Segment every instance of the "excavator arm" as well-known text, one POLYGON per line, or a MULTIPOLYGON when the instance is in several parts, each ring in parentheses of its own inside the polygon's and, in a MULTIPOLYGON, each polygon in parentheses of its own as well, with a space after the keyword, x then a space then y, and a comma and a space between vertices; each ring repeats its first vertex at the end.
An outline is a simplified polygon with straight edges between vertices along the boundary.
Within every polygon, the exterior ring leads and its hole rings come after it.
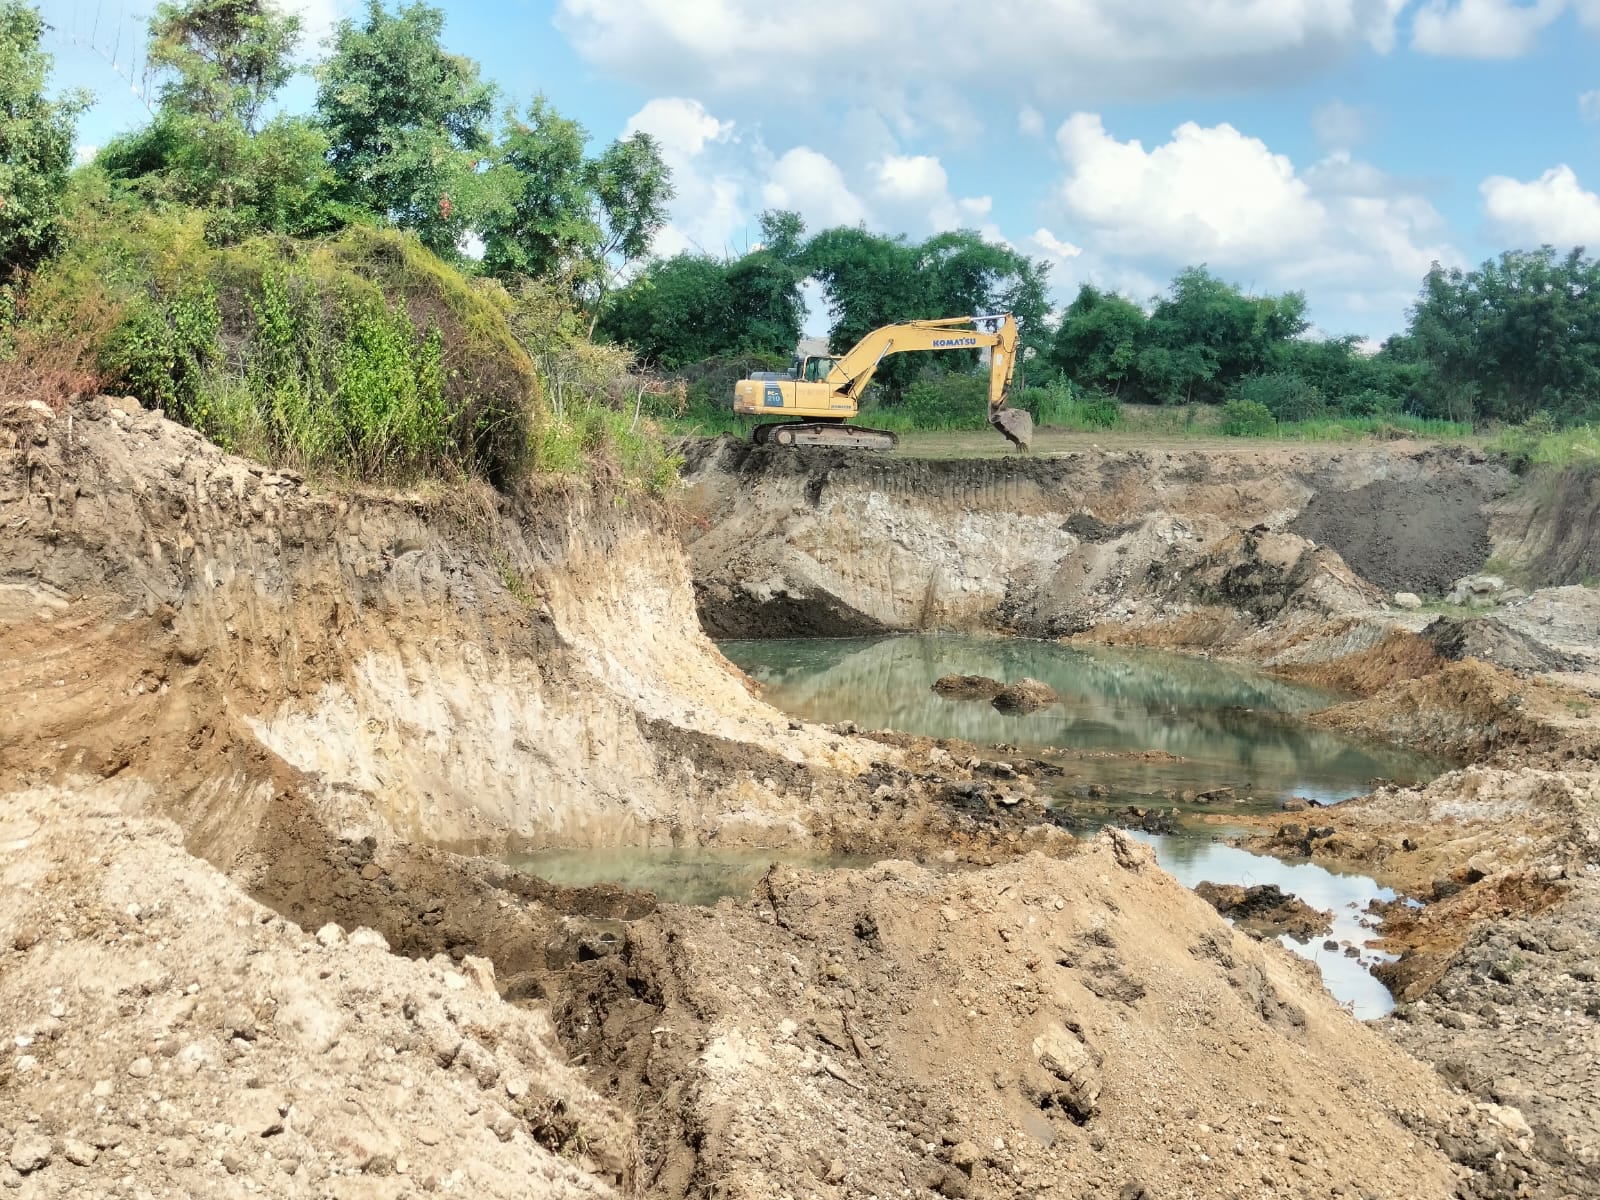
POLYGON ((893 432, 867 429, 847 423, 857 415, 861 396, 886 355, 909 352, 968 349, 990 349, 988 421, 1020 450, 1028 450, 1032 434, 1032 417, 1024 410, 1010 408, 1007 402, 1017 359, 1020 331, 1014 315, 1000 315, 913 321, 877 328, 837 360, 800 359, 787 376, 771 373, 756 374, 735 384, 733 410, 741 415, 784 418, 783 422, 758 424, 750 435, 755 444, 812 445, 891 450, 898 440, 893 432), (822 360, 830 362, 825 375, 819 378, 822 360))
POLYGON ((836 362, 825 381, 837 393, 857 402, 884 358, 893 353, 954 349, 991 349, 988 421, 1022 451, 1028 449, 1032 432, 1032 418, 1027 412, 1008 408, 1007 401, 1015 369, 1020 333, 1015 317, 1008 313, 994 316, 912 321, 883 327, 870 333, 836 362))

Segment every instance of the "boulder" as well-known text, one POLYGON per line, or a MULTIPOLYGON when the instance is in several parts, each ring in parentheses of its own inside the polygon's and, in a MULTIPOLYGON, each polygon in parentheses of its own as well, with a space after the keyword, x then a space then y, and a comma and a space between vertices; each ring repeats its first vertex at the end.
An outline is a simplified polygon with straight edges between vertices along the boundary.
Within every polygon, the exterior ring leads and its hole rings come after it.
POLYGON ((1475 607, 1493 607, 1506 588, 1504 578, 1493 575, 1483 574, 1464 577, 1458 580, 1447 597, 1448 603, 1475 607))
POLYGON ((1416 610, 1422 608, 1422 599, 1414 592, 1396 592, 1393 597, 1394 604, 1401 609, 1410 610, 1416 610))
POLYGON ((939 695, 955 699, 994 700, 1007 686, 1000 681, 987 676, 952 674, 939 677, 932 686, 932 690, 939 695))
POLYGON ((1004 687, 991 701, 994 707, 1002 711, 1025 713, 1035 711, 1058 701, 1059 697, 1049 686, 1038 680, 1026 677, 1004 687))

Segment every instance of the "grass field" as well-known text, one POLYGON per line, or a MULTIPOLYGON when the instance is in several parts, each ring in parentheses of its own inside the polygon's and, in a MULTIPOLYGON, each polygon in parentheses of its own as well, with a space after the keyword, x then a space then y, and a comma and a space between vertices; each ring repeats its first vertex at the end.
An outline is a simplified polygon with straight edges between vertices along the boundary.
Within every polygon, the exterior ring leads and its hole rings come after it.
MULTIPOLYGON (((1401 438, 1483 444, 1488 439, 1473 435, 1470 425, 1405 417, 1389 418, 1348 417, 1281 423, 1266 437, 1231 437, 1221 433, 1221 409, 1205 405, 1188 408, 1123 405, 1115 428, 1086 430, 1036 426, 1032 452, 1035 456, 1071 453, 1094 445, 1105 449, 1178 448, 1203 442, 1212 448, 1227 447, 1243 453, 1259 453, 1267 447, 1309 443, 1352 444, 1401 438)), ((869 413, 856 422, 861 425, 894 428, 901 438, 897 456, 923 458, 997 457, 1016 453, 999 434, 990 429, 950 431, 914 430, 895 422, 875 422, 869 413)), ((715 419, 664 421, 671 433, 707 437, 726 432, 746 439, 756 420, 735 417, 731 412, 715 419)))

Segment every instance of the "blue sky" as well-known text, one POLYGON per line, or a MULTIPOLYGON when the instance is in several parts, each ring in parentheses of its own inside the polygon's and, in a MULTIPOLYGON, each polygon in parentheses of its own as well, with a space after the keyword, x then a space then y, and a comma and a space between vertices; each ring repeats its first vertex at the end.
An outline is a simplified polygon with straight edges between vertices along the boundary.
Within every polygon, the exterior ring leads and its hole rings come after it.
MULTIPOLYGON (((1058 302, 1087 280, 1145 301, 1181 266, 1200 262, 1254 290, 1304 289, 1319 329, 1379 339, 1399 329, 1428 263, 1474 264, 1502 249, 1549 243, 1600 247, 1600 0, 1017 0, 992 6, 948 0, 503 0, 444 5, 448 47, 478 59, 514 103, 542 91, 601 141, 643 127, 662 139, 680 192, 658 249, 738 253, 756 240, 754 217, 769 205, 800 209, 813 229, 844 222, 920 238, 942 228, 974 227, 1050 262, 1058 302)), ((146 0, 44 0, 61 85, 91 87, 100 100, 82 122, 81 141, 91 147, 144 119, 143 108, 105 60, 135 72, 146 0)), ((354 9, 346 0, 291 0, 315 37, 354 9)), ((301 81, 286 99, 291 107, 309 104, 310 84, 301 81)))

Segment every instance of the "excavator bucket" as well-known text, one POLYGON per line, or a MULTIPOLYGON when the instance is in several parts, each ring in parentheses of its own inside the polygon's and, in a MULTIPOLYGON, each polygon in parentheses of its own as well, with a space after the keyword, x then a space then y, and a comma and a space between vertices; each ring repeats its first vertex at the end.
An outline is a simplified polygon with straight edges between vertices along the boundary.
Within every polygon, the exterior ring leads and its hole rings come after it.
POLYGON ((990 419, 991 424, 1016 447, 1026 453, 1030 448, 1033 432, 1033 420, 1030 413, 1025 410, 1003 407, 992 413, 990 419))

